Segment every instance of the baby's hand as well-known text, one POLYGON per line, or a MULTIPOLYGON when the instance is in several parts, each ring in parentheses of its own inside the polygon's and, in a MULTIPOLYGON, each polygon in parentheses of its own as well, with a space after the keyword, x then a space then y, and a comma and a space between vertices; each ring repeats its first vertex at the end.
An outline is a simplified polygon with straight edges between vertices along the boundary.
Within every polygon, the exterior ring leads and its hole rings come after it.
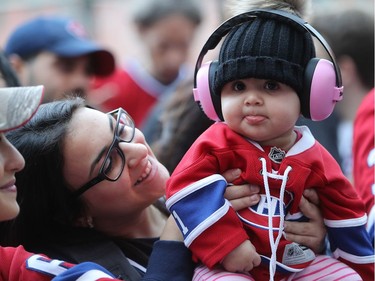
POLYGON ((261 257, 260 257, 252 243, 248 240, 246 240, 226 256, 221 263, 225 270, 232 272, 249 272, 255 267, 259 265, 261 261, 261 257))

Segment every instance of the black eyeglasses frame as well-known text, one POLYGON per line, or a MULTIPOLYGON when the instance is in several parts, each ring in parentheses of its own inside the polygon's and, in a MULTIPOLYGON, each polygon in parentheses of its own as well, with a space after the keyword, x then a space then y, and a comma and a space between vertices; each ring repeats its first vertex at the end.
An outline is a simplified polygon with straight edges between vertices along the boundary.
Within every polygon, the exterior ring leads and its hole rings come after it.
POLYGON ((121 107, 117 109, 107 113, 109 115, 113 115, 117 114, 116 124, 114 128, 114 136, 111 144, 108 150, 103 162, 99 170, 99 174, 88 182, 72 193, 72 196, 76 198, 80 196, 89 189, 100 182, 104 180, 113 181, 111 182, 117 181, 122 174, 126 161, 125 155, 119 146, 119 143, 123 142, 130 143, 134 139, 135 131, 135 127, 134 122, 130 115, 121 107), (119 174, 115 178, 111 178, 106 175, 104 171, 105 165, 112 152, 113 149, 117 149, 118 152, 121 157, 122 161, 122 166, 119 174), (118 127, 121 120, 121 116, 125 114, 126 118, 130 123, 124 125, 131 125, 129 126, 132 130, 132 134, 129 140, 124 140, 119 136, 119 132, 118 127))

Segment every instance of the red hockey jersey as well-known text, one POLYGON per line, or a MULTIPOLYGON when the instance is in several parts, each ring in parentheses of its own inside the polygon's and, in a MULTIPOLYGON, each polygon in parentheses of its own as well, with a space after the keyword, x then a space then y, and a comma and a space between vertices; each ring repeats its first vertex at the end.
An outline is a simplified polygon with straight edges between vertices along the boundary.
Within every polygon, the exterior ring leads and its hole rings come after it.
MULTIPOLYGON (((342 173, 338 164, 322 145, 315 140, 307 127, 295 127, 302 136, 288 152, 281 159, 278 171, 273 171, 270 157, 279 158, 278 149, 272 150, 272 157, 260 145, 244 138, 231 130, 223 123, 216 123, 203 133, 191 147, 175 170, 167 184, 167 206, 175 218, 184 236, 185 243, 192 251, 195 259, 211 267, 218 263, 230 252, 246 239, 250 239, 259 254, 267 257, 271 256, 269 229, 273 230, 275 237, 282 231, 282 219, 304 219, 298 208, 304 188, 315 188, 319 195, 321 209, 328 232, 331 250, 336 257, 346 263, 362 275, 365 280, 374 275, 374 254, 370 239, 365 228, 367 218, 363 204, 352 185, 342 173), (238 168, 242 170, 241 179, 234 184, 251 183, 261 187, 261 199, 258 205, 242 210, 237 214, 223 196, 227 184, 221 174, 229 169, 238 168), (268 221, 268 216, 272 216, 272 227, 268 221)), ((251 273, 268 269, 262 266, 254 269, 251 273)), ((285 246, 288 242, 281 238, 280 245, 285 246)))

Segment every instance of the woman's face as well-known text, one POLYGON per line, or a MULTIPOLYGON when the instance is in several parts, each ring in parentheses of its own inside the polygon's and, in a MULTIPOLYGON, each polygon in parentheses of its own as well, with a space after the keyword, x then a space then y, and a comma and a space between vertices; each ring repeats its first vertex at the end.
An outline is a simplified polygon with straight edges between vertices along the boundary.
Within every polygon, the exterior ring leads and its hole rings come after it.
MULTIPOLYGON (((145 140, 144 135, 136 128, 134 138, 131 143, 120 142, 119 146, 125 156, 125 166, 120 178, 116 181, 103 180, 86 191, 82 196, 92 217, 111 218, 133 214, 140 212, 152 204, 165 193, 165 187, 169 174, 164 166, 158 162, 145 140)), ((109 147, 113 139, 116 120, 112 117, 99 111, 86 108, 80 108, 74 114, 68 129, 63 152, 64 156, 64 176, 69 185, 76 190, 93 178, 97 176, 109 147)))
POLYGON ((8 141, 3 133, 0 133, 0 221, 10 220, 17 216, 19 212, 19 206, 16 200, 17 190, 15 184, 15 173, 23 169, 25 164, 24 159, 15 147, 8 141))

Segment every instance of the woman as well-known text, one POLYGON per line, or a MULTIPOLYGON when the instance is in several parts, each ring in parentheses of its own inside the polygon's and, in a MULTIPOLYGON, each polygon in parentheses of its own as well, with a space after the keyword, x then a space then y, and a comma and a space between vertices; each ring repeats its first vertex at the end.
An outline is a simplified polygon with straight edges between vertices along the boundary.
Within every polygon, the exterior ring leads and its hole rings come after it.
MULTIPOLYGON (((1 102, 0 109, 0 214, 0 221, 4 221, 12 219, 19 214, 19 206, 16 200, 17 189, 15 183, 15 173, 23 169, 25 163, 24 159, 14 146, 9 143, 5 136, 5 132, 12 130, 26 122, 35 112, 40 104, 43 93, 43 87, 39 86, 35 87, 0 88, 0 98, 1 102)), ((77 266, 58 260, 52 260, 44 256, 33 254, 24 250, 22 246, 16 248, 8 247, 0 247, 1 264, 0 269, 0 280, 5 280, 9 281, 18 280, 61 280, 75 280, 79 278, 87 280, 113 280, 109 272, 99 266, 92 263, 83 263, 77 266)))
MULTIPOLYGON (((168 241, 157 241, 164 227, 168 216, 162 200, 165 190, 165 184, 170 175, 164 166, 159 163, 145 140, 144 136, 134 125, 129 115, 121 109, 109 114, 85 107, 84 101, 80 97, 42 105, 32 120, 25 126, 8 134, 8 138, 20 151, 26 159, 26 165, 23 171, 17 174, 19 193, 18 198, 22 212, 7 230, 8 238, 3 241, 14 245, 23 244, 29 250, 41 252, 53 257, 75 262, 91 260, 98 263, 106 268, 116 276, 130 280, 138 280, 144 274, 152 249, 163 247, 167 251, 157 256, 162 260, 173 254, 175 260, 186 258, 189 254, 184 247, 182 242, 168 241)), ((318 211, 307 204, 307 212, 312 211, 311 217, 316 221, 307 225, 285 226, 294 241, 308 245, 311 249, 316 249, 321 245, 325 232, 318 211), (291 226, 296 233, 296 237, 289 231, 291 226), (304 235, 305 231, 312 236, 304 235)), ((259 198, 255 194, 259 190, 254 187, 243 186, 230 189, 228 197, 235 208, 242 208, 256 203, 259 198)), ((226 179, 230 182, 239 176, 239 171, 227 171, 226 179)), ((191 263, 185 268, 192 269, 191 263)))
MULTIPOLYGON (((8 88, 0 88, 0 208, 0 221, 9 221, 19 214, 19 206, 16 200, 15 174, 24 168, 25 161, 19 152, 5 137, 5 133, 11 131, 27 122, 36 111, 42 99, 44 87, 36 87, 8 88)), ((59 260, 52 260, 44 256, 36 255, 26 251, 21 245, 16 248, 8 247, 0 247, 1 264, 0 271, 0 280, 52 280, 61 281, 82 278, 86 280, 113 280, 110 272, 96 264, 85 262, 75 266, 59 260)), ((183 278, 189 274, 184 275, 183 272, 189 268, 190 254, 181 243, 177 244, 170 243, 178 255, 180 262, 168 262, 168 258, 174 257, 168 252, 166 258, 163 252, 163 242, 157 244, 161 251, 161 256, 165 258, 160 262, 158 251, 154 251, 149 263, 149 268, 142 280, 168 280, 172 278, 177 281, 176 273, 182 273, 177 276, 183 278)), ((19 86, 18 79, 2 52, 0 52, 0 86, 14 87, 19 86)), ((166 224, 166 228, 160 239, 164 239, 173 240, 181 236, 173 221, 166 224)))

